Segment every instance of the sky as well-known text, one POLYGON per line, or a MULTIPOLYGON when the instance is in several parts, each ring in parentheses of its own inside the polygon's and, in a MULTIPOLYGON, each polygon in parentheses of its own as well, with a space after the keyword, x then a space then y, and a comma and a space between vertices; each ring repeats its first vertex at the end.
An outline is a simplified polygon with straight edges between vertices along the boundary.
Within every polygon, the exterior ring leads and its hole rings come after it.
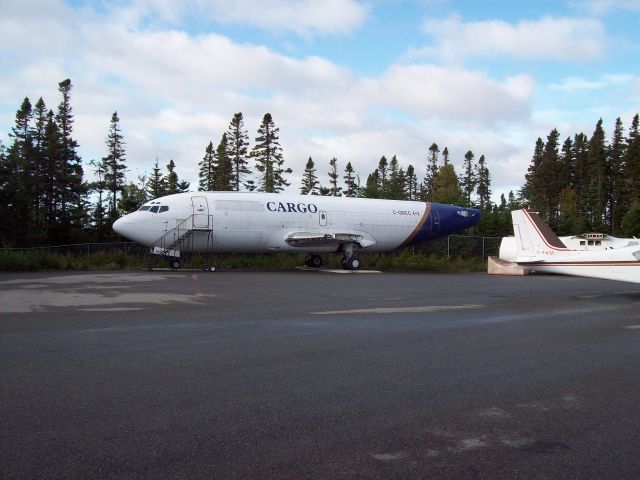
POLYGON ((235 113, 242 112, 252 147, 263 115, 269 112, 279 130, 286 166, 293 168, 288 192, 298 192, 307 158, 313 157, 321 184, 328 184, 329 159, 337 157, 340 173, 350 161, 363 183, 382 157, 396 155, 402 167, 413 164, 420 180, 425 174, 428 149, 432 143, 447 149, 459 174, 466 151, 485 156, 491 175, 493 197, 521 188, 537 137, 544 139, 556 127, 562 140, 582 131, 590 137, 600 117, 609 139, 617 116, 627 129, 640 106, 640 0, 484 0, 58 0, 3 0, 0 18, 0 140, 7 147, 16 112, 25 96, 34 104, 40 96, 54 111, 59 103, 58 82, 71 78, 74 133, 87 174, 92 173, 88 161, 106 156, 105 141, 112 113, 117 110, 126 146, 128 178, 133 181, 151 171, 157 158, 162 166, 174 159, 178 175, 197 188, 199 163, 210 140, 216 147, 235 113))

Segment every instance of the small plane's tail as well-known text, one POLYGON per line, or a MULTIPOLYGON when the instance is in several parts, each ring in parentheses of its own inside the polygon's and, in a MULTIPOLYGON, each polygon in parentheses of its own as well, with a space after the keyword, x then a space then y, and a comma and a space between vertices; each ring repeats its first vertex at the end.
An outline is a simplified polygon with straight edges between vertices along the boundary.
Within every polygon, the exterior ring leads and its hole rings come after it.
POLYGON ((552 251, 567 250, 567 248, 554 232, 551 229, 540 217, 537 213, 525 210, 515 210, 511 212, 515 238, 516 242, 517 256, 537 256, 544 252, 552 251))

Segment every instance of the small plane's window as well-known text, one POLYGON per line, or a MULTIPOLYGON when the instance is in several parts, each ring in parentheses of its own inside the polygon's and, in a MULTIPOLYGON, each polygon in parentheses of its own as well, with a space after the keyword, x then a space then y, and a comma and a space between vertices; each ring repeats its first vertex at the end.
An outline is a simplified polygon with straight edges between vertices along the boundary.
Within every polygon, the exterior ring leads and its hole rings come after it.
POLYGON ((159 213, 161 213, 165 212, 169 210, 169 207, 167 206, 160 206, 159 213))
POLYGON ((151 207, 147 205, 145 206, 143 206, 139 208, 139 211, 146 211, 150 209, 151 207))
POLYGON ((152 207, 151 207, 149 211, 153 213, 157 213, 159 209, 159 206, 154 206, 152 207))
POLYGON ((600 242, 599 240, 595 242, 595 245, 600 246, 601 244, 601 240, 600 242))
POLYGON ((584 246, 585 245, 585 241, 583 240, 581 240, 580 243, 581 246, 584 246))
POLYGON ((594 244, 593 240, 589 240, 588 243, 588 245, 593 246, 591 245, 595 245, 594 244))

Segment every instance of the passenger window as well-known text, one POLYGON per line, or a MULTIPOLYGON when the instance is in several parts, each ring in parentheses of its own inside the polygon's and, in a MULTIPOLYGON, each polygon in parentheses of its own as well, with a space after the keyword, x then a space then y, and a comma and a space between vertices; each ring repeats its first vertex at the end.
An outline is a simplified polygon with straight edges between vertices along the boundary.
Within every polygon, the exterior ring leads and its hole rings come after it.
POLYGON ((154 206, 152 207, 151 207, 149 211, 153 213, 157 213, 158 212, 159 206, 154 206))
POLYGON ((589 240, 588 243, 588 245, 593 246, 594 243, 593 240, 589 240))
POLYGON ((146 211, 150 209, 150 206, 143 206, 139 208, 139 211, 146 211))
POLYGON ((161 213, 165 212, 169 210, 169 207, 167 206, 160 206, 159 213, 161 213))
POLYGON ((585 241, 583 239, 581 242, 580 240, 580 245, 583 246, 585 245, 585 241))
POLYGON ((601 241, 596 241, 596 245, 599 246, 601 245, 601 241))

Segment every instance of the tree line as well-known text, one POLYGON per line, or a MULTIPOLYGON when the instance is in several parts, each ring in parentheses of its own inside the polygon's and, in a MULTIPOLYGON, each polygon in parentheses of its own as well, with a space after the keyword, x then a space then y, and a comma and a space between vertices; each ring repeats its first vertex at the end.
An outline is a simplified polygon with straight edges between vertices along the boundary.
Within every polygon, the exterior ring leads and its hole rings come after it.
MULTIPOLYGON (((478 157, 469 149, 464 156, 460 175, 456 172, 448 150, 432 142, 421 165, 402 166, 396 155, 380 157, 376 168, 362 180, 349 161, 343 167, 335 156, 326 165, 327 185, 318 178, 318 166, 310 156, 307 160, 299 189, 302 194, 426 201, 478 207, 484 212, 481 222, 473 234, 499 236, 511 234, 510 210, 526 205, 538 210, 560 233, 595 229, 615 233, 621 232, 625 213, 631 211, 640 194, 638 119, 637 114, 625 139, 619 118, 611 144, 606 143, 601 120, 590 140, 583 133, 568 139, 560 148, 558 130, 553 130, 545 142, 538 138, 523 189, 501 196, 498 204, 491 202, 491 175, 484 154, 478 157)), ((114 239, 111 224, 120 216, 136 209, 149 199, 191 190, 190 182, 178 178, 173 158, 163 166, 157 157, 149 172, 133 180, 127 179, 126 144, 117 112, 113 112, 105 138, 105 156, 83 165, 73 133, 74 118, 71 106, 72 82, 68 79, 58 83, 60 102, 55 110, 48 108, 40 97, 34 106, 26 97, 17 111, 8 147, 0 146, 0 246, 41 245, 114 239), (91 170, 90 180, 85 178, 85 167, 91 170)), ((282 192, 290 185, 291 168, 286 167, 278 129, 270 112, 264 115, 251 145, 242 112, 233 115, 227 129, 216 144, 209 141, 198 164, 198 190, 282 192)))

